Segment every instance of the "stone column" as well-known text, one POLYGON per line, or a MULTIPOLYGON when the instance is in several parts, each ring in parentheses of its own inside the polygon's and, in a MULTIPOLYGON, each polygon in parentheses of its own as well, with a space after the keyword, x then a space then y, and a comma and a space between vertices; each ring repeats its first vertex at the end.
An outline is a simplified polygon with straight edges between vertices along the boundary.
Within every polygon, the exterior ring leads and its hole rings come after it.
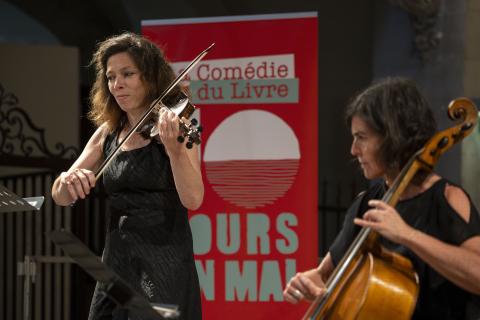
MULTIPOLYGON (((477 0, 466 0, 465 33, 465 45, 464 78, 463 76, 464 88, 464 95, 473 99, 479 109, 480 107, 480 2, 477 0)), ((480 127, 479 124, 471 135, 465 139, 462 145, 462 164, 461 171, 462 183, 465 189, 469 192, 474 203, 480 209, 480 127)))

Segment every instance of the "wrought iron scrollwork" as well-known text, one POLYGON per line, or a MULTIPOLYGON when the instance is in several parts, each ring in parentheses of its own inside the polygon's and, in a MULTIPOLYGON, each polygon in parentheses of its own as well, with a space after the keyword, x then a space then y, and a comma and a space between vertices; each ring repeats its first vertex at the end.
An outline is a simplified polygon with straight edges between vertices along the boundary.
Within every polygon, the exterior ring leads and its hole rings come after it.
POLYGON ((26 112, 18 106, 20 100, 12 93, 6 91, 0 83, 0 155, 18 156, 27 158, 32 156, 37 157, 60 159, 74 159, 79 153, 78 147, 70 146, 66 146, 61 142, 56 143, 53 151, 48 148, 45 139, 45 130, 36 126, 26 112))

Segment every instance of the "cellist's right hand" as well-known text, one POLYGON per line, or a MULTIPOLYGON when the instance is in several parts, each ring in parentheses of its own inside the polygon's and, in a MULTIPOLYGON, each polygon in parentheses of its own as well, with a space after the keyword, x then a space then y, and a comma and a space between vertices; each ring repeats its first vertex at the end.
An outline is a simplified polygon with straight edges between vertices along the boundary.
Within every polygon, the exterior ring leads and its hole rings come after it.
POLYGON ((74 202, 78 200, 78 198, 84 199, 90 192, 90 189, 94 188, 96 180, 95 175, 91 170, 77 168, 67 172, 62 172, 60 176, 60 182, 62 186, 67 188, 69 194, 72 198, 74 202))
POLYGON ((291 278, 283 292, 283 296, 285 300, 291 303, 295 304, 303 300, 307 300, 312 301, 317 297, 325 294, 325 285, 320 274, 318 269, 316 268, 304 272, 298 273, 293 277, 291 278))

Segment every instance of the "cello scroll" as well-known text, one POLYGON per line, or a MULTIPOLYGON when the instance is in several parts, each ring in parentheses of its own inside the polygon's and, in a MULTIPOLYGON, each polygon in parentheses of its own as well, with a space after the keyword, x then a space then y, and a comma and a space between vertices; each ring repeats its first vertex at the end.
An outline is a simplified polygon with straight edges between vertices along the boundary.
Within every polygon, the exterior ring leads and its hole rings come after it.
POLYGON ((458 142, 471 133, 471 132, 477 123, 478 113, 477 109, 474 103, 467 98, 459 98, 454 100, 449 104, 448 113, 449 118, 453 120, 460 120, 460 123, 448 129, 441 131, 428 141, 424 148, 423 152, 419 156, 420 160, 431 167, 433 167, 441 155, 456 143, 458 142))

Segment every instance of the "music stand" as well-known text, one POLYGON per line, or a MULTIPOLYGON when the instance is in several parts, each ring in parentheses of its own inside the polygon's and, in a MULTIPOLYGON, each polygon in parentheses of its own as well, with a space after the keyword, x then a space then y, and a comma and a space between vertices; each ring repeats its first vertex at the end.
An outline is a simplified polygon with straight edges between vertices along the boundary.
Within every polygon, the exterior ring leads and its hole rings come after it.
POLYGON ((65 230, 55 230, 46 235, 85 271, 98 281, 106 284, 106 289, 101 291, 119 306, 155 319, 172 318, 177 318, 180 314, 176 305, 171 305, 151 303, 141 294, 140 294, 133 289, 112 270, 102 263, 100 258, 93 253, 89 248, 74 235, 70 232, 65 230))
POLYGON ((39 211, 44 201, 44 197, 42 196, 38 197, 22 198, 17 195, 8 189, 4 186, 0 184, 0 213, 12 212, 19 211, 33 211, 31 210, 39 211))
MULTIPOLYGON (((42 196, 36 197, 22 198, 17 195, 8 189, 4 186, 0 184, 0 213, 16 212, 29 211, 39 211, 44 201, 44 197, 42 196)), ((25 276, 24 285, 24 299, 23 303, 24 311, 24 315, 27 320, 30 316, 29 310, 30 294, 30 285, 31 272, 29 260, 29 256, 26 254, 25 259, 26 263, 19 263, 19 265, 22 271, 17 274, 25 276)))

